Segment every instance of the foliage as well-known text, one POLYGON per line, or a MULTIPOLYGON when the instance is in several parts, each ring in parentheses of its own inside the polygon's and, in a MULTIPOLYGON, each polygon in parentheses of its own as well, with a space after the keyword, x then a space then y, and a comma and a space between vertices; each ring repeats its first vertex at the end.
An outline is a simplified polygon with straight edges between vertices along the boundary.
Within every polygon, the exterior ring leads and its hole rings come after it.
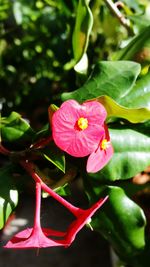
POLYGON ((65 195, 70 194, 69 186, 74 178, 83 179, 83 193, 85 190, 91 204, 95 202, 101 197, 110 196, 102 208, 92 219, 92 227, 103 235, 115 250, 123 262, 135 267, 146 267, 149 257, 150 241, 149 234, 149 220, 144 208, 137 200, 139 195, 146 191, 149 195, 149 183, 138 185, 134 184, 132 178, 150 166, 150 73, 149 69, 150 61, 150 21, 149 16, 150 5, 148 0, 143 1, 139 0, 116 2, 96 0, 91 1, 83 0, 60 1, 46 0, 27 1, 23 0, 11 1, 3 0, 0 9, 0 87, 2 94, 1 100, 2 112, 0 130, 1 128, 1 152, 4 156, 4 165, 0 170, 0 228, 3 228, 9 216, 18 204, 18 194, 28 186, 29 176, 27 180, 20 164, 21 160, 34 161, 42 180, 59 193, 65 195), (60 150, 51 139, 52 131, 52 116, 61 103, 71 98, 81 103, 91 100, 96 100, 104 106, 107 112, 107 118, 106 122, 109 129, 110 137, 114 150, 113 157, 103 169, 96 173, 87 173, 85 169, 85 158, 75 158, 60 150), (23 177, 19 181, 13 178, 14 172, 23 177))

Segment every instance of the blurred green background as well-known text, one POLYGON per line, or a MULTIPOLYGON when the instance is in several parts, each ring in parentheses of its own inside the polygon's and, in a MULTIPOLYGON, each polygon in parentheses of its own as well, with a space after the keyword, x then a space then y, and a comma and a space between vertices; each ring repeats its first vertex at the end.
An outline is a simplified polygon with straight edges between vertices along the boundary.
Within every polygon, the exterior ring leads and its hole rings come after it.
MULTIPOLYGON (((60 104, 60 94, 65 91, 71 91, 76 89, 80 84, 71 63, 73 59, 72 38, 75 24, 78 0, 61 0, 57 1, 51 0, 0 0, 0 86, 2 110, 2 115, 7 117, 13 109, 30 120, 32 126, 38 129, 47 122, 47 109, 50 103, 60 104)), ((93 15, 94 21, 87 51, 89 62, 89 72, 96 61, 110 59, 114 52, 125 45, 133 36, 126 28, 122 26, 117 18, 112 14, 104 1, 100 0, 91 0, 90 7, 93 15)), ((149 17, 149 0, 142 1, 138 0, 131 1, 124 0, 120 11, 131 19, 133 32, 137 34, 141 29, 149 24, 148 15, 149 17)))

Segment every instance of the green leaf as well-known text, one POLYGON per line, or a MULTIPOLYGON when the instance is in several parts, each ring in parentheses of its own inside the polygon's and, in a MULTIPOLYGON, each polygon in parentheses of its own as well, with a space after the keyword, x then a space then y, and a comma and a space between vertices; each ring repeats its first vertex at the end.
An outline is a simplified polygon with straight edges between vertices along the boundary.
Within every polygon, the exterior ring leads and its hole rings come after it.
POLYGON ((48 110, 49 122, 51 126, 52 118, 52 117, 55 111, 59 109, 59 107, 55 106, 57 105, 52 104, 48 107, 48 110))
POLYGON ((60 195, 62 196, 66 196, 71 195, 71 191, 69 186, 67 183, 62 186, 56 188, 55 191, 56 192, 60 195))
MULTIPOLYGON (((58 194, 65 197, 66 196, 71 195, 71 192, 68 184, 67 183, 63 185, 55 188, 54 191, 58 193, 56 194, 58 194)), ((42 197, 45 198, 49 197, 50 196, 47 192, 43 191, 42 192, 42 197)))
POLYGON ((86 51, 88 45, 89 37, 90 34, 92 29, 93 22, 93 18, 92 13, 89 7, 89 0, 79 0, 78 6, 77 9, 75 26, 72 39, 73 44, 73 48, 74 58, 76 63, 80 60, 86 51))
POLYGON ((39 140, 46 138, 48 138, 49 134, 50 136, 49 123, 48 123, 44 125, 39 131, 35 133, 33 142, 37 142, 39 140))
POLYGON ((49 146, 41 150, 44 157, 52 163, 57 167, 64 173, 65 173, 65 156, 63 152, 57 147, 56 146, 55 144, 51 142, 49 146))
POLYGON ((145 15, 141 15, 142 13, 141 14, 137 14, 136 16, 136 14, 127 16, 130 20, 131 21, 135 24, 135 28, 141 31, 142 30, 148 26, 150 25, 150 19, 144 14, 145 15))
POLYGON ((0 169, 0 228, 1 230, 4 226, 9 216, 17 205, 18 203, 18 192, 14 186, 12 178, 12 173, 10 164, 0 169))
MULTIPOLYGON (((104 205, 97 214, 92 222, 92 227, 97 230, 111 243, 113 247, 117 252, 123 259, 130 258, 142 251, 145 245, 145 231, 146 219, 144 213, 140 207, 129 198, 127 196, 124 191, 120 188, 116 186, 107 186, 105 192, 105 193, 109 195, 108 201, 104 205)), ((97 184, 97 187, 93 188, 94 192, 93 193, 93 197, 98 195, 99 184, 97 184)))
POLYGON ((104 181, 113 181, 121 179, 128 179, 132 177, 138 173, 142 171, 148 166, 150 165, 150 121, 146 122, 148 123, 143 124, 131 125, 121 125, 117 124, 117 126, 113 128, 109 129, 110 134, 112 143, 114 148, 114 155, 110 161, 101 171, 94 174, 89 174, 92 178, 97 180, 104 181))
MULTIPOLYGON (((133 123, 137 123, 150 119, 150 108, 138 108, 134 109, 130 108, 127 108, 118 104, 111 98, 107 96, 102 96, 97 99, 101 104, 103 104, 107 111, 107 114, 108 118, 111 117, 118 117, 123 118, 133 123)), ((134 99, 133 97, 132 99, 134 99)))
MULTIPOLYGON (((112 59, 115 60, 131 60, 137 57, 137 53, 138 53, 145 48, 149 48, 149 53, 147 50, 147 55, 142 55, 146 58, 141 58, 141 61, 146 60, 150 60, 150 26, 144 28, 139 35, 138 35, 131 40, 128 45, 119 51, 113 54, 112 59)), ((139 54, 138 57, 140 56, 139 54)))
POLYGON ((131 0, 133 1, 127 0, 123 0, 123 3, 127 5, 128 7, 129 8, 134 10, 134 12, 139 13, 137 12, 141 13, 143 11, 143 7, 142 2, 141 2, 138 0, 131 0))
POLYGON ((33 136, 34 136, 34 132, 26 120, 22 119, 20 115, 18 113, 14 112, 12 112, 8 118, 2 118, 1 131, 1 135, 2 141, 7 142, 17 142, 17 144, 21 142, 22 143, 26 142, 31 141, 33 136))
POLYGON ((140 72, 140 66, 138 63, 127 61, 102 61, 98 63, 97 63, 92 73, 86 83, 80 88, 72 92, 68 93, 63 93, 62 96, 62 100, 64 101, 70 99, 75 99, 81 102, 95 98, 96 98, 103 95, 107 95, 111 97, 116 101, 119 102, 131 89, 135 83, 136 79, 140 72))
POLYGON ((145 107, 150 107, 150 71, 147 75, 143 76, 138 80, 137 81, 135 85, 130 92, 123 97, 120 101, 120 104, 124 105, 128 107, 136 108, 145 107))

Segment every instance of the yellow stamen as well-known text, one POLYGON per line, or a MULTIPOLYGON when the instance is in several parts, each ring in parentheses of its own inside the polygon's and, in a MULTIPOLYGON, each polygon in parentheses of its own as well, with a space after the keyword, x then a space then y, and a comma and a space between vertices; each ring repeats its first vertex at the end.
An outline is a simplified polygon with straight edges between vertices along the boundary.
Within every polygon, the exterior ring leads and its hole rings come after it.
POLYGON ((88 120, 86 118, 82 117, 78 119, 77 124, 79 128, 79 129, 84 130, 88 127, 88 120))
POLYGON ((108 139, 103 139, 100 145, 100 148, 103 150, 105 150, 109 147, 110 143, 110 142, 106 140, 108 139))

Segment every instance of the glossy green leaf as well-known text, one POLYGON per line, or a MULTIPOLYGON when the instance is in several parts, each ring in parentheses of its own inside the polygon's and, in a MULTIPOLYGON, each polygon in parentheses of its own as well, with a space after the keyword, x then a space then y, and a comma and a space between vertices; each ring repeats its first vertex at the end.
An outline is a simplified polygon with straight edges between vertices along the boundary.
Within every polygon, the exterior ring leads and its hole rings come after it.
POLYGON ((118 102, 122 98, 129 92, 135 83, 136 79, 140 72, 140 66, 138 63, 127 61, 115 61, 117 62, 109 61, 102 61, 98 63, 97 63, 91 75, 85 84, 80 88, 72 92, 68 93, 63 93, 62 96, 62 100, 64 101, 68 99, 75 99, 81 102, 95 98, 96 98, 103 95, 107 95, 111 97, 116 101, 118 102))
POLYGON ((119 103, 125 106, 135 108, 145 107, 149 107, 150 109, 150 71, 147 75, 143 76, 139 79, 137 81, 135 85, 129 93, 128 91, 128 95, 127 93, 122 99, 120 99, 119 103))
POLYGON ((18 201, 18 192, 14 186, 12 178, 12 173, 10 164, 0 169, 0 228, 1 230, 4 226, 9 216, 17 205, 18 201))
POLYGON ((73 44, 73 48, 74 58, 76 63, 80 60, 86 51, 88 44, 89 39, 89 35, 90 35, 93 23, 93 18, 92 13, 89 6, 89 0, 79 0, 78 6, 77 9, 75 26, 72 39, 73 44))
MULTIPOLYGON (((135 203, 129 198, 127 196, 124 191, 120 188, 116 186, 105 186, 105 193, 109 195, 108 201, 104 205, 92 222, 92 227, 97 230, 111 243, 113 247, 117 252, 123 259, 130 258, 142 251, 145 245, 145 231, 146 219, 143 210, 135 203)), ((99 186, 97 182, 97 186, 93 187, 93 197, 98 195, 98 190, 99 186)))
POLYGON ((137 123, 150 119, 150 108, 127 108, 118 104, 111 98, 107 96, 102 96, 97 99, 100 103, 102 103, 103 104, 107 111, 107 114, 108 118, 111 117, 118 117, 123 118, 133 123, 137 123))
POLYGON ((150 120, 146 124, 130 125, 117 125, 116 128, 109 129, 112 143, 114 148, 114 154, 112 158, 108 164, 99 172, 94 174, 89 174, 93 179, 97 179, 101 181, 113 181, 121 179, 128 179, 132 177, 138 173, 142 171, 148 166, 150 165, 150 120))
POLYGON ((27 121, 21 118, 21 117, 22 116, 15 112, 12 112, 9 117, 5 118, 2 118, 1 129, 1 135, 2 141, 7 142, 22 142, 31 141, 33 136, 34 136, 34 132, 31 128, 27 121))
MULTIPOLYGON (((114 60, 131 60, 137 57, 137 53, 138 53, 143 49, 147 47, 148 49, 149 47, 149 53, 147 50, 147 56, 143 54, 144 57, 145 57, 145 60, 149 60, 150 60, 150 26, 149 26, 145 28, 144 28, 139 35, 138 35, 131 40, 128 45, 119 51, 115 53, 114 54, 112 58, 114 60)), ((141 59, 142 62, 144 59, 144 58, 142 58, 141 59)))
POLYGON ((51 142, 48 147, 45 148, 41 150, 44 157, 52 163, 57 167, 63 172, 65 173, 65 156, 63 152, 57 147, 56 146, 55 144, 51 142))

